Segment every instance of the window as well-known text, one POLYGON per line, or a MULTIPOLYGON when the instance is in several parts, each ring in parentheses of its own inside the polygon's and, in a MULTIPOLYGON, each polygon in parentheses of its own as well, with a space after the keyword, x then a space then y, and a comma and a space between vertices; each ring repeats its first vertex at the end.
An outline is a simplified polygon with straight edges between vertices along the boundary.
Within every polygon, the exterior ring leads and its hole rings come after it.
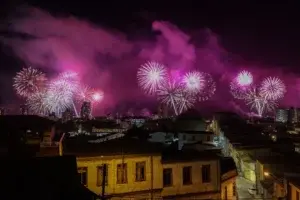
POLYGON ((86 187, 87 183, 87 168, 85 167, 80 167, 82 168, 78 168, 78 172, 81 184, 85 185, 86 187))
POLYGON ((233 186, 233 190, 232 188, 233 192, 233 196, 236 196, 236 183, 234 181, 233 186))
POLYGON ((163 169, 163 186, 166 187, 171 186, 172 184, 172 169, 170 168, 165 168, 167 169, 163 169))
POLYGON ((191 175, 192 167, 188 166, 190 167, 183 167, 183 172, 182 170, 183 174, 183 185, 191 184, 192 183, 192 179, 191 175))
POLYGON ((97 186, 102 186, 103 184, 103 179, 105 179, 105 185, 108 185, 108 166, 107 164, 103 164, 103 165, 97 167, 97 186))
POLYGON ((210 168, 210 165, 203 165, 202 168, 202 182, 204 183, 208 183, 211 181, 210 172, 211 174, 210 170, 211 172, 210 168))
POLYGON ((228 198, 228 193, 227 186, 225 186, 224 197, 225 200, 229 199, 228 198))
POLYGON ((136 165, 136 181, 145 181, 146 179, 146 175, 145 173, 146 169, 145 171, 146 163, 144 162, 137 162, 136 165))
POLYGON ((118 164, 117 167, 117 184, 122 184, 127 183, 127 164, 125 163, 121 164, 118 164))

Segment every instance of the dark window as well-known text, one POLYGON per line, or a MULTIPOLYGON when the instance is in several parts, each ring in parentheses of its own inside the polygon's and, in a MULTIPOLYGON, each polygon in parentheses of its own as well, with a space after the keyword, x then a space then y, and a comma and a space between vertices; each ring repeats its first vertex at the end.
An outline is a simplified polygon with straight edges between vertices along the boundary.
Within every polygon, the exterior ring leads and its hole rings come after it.
POLYGON ((136 181, 145 181, 146 179, 146 173, 145 175, 146 168, 145 170, 146 166, 146 162, 137 162, 136 165, 136 181))
POLYGON ((85 185, 86 187, 87 185, 87 168, 85 167, 80 167, 82 168, 78 168, 78 172, 81 184, 85 185))
POLYGON ((227 186, 225 186, 224 199, 227 200, 228 199, 228 195, 227 186))
POLYGON ((117 184, 122 184, 127 183, 127 164, 125 163, 121 164, 118 164, 117 167, 117 184))
POLYGON ((165 168, 167 169, 163 169, 163 186, 166 187, 171 186, 172 184, 172 169, 170 168, 165 168))
POLYGON ((202 168, 202 182, 205 183, 209 183, 211 180, 211 174, 210 165, 203 165, 202 168))
POLYGON ((190 167, 183 167, 183 172, 182 170, 183 174, 183 185, 191 184, 192 182, 192 177, 191 175, 192 167, 188 166, 190 167))
POLYGON ((103 164, 103 165, 97 167, 97 186, 102 186, 103 182, 104 175, 105 173, 105 185, 108 185, 108 166, 107 164, 103 164))

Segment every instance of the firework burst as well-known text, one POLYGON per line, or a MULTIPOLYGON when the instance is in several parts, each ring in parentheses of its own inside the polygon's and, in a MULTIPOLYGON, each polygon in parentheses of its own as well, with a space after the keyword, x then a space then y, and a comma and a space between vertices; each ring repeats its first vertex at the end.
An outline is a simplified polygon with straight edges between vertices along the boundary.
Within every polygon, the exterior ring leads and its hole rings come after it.
POLYGON ((91 102, 93 98, 93 90, 88 86, 80 86, 76 94, 76 99, 77 99, 79 103, 81 103, 85 101, 91 102))
POLYGON ((183 92, 180 93, 180 98, 177 98, 176 104, 178 112, 178 114, 179 114, 193 107, 197 99, 196 96, 188 92, 183 91, 183 92))
POLYGON ((160 85, 166 80, 167 76, 167 71, 164 65, 161 64, 156 62, 148 62, 141 66, 142 67, 138 70, 137 75, 138 83, 145 93, 150 94, 154 94, 160 85))
POLYGON ((32 113, 38 115, 46 115, 50 112, 48 108, 49 108, 46 100, 47 98, 47 94, 44 92, 37 92, 27 98, 26 103, 27 104, 29 109, 31 112, 32 113))
POLYGON ((256 111, 257 115, 261 117, 265 112, 269 112, 274 111, 274 110, 277 106, 277 102, 274 100, 268 99, 264 97, 266 96, 261 96, 259 92, 258 93, 256 87, 253 86, 250 90, 249 88, 247 95, 246 94, 245 99, 246 105, 250 106, 250 109, 256 111))
POLYGON ((183 84, 185 88, 189 93, 196 94, 200 92, 204 86, 204 84, 205 80, 203 75, 199 72, 195 71, 191 72, 189 72, 184 75, 183 80, 183 84))
POLYGON ((211 75, 207 73, 203 73, 203 77, 204 83, 202 88, 200 92, 197 96, 199 101, 205 101, 211 98, 214 94, 216 90, 216 85, 211 75))
POLYGON ((259 89, 260 95, 264 97, 269 100, 277 100, 283 97, 286 91, 286 88, 283 82, 283 81, 276 77, 269 77, 263 80, 259 89))
POLYGON ((159 100, 163 103, 167 105, 172 107, 176 115, 178 115, 177 102, 179 102, 182 97, 183 88, 182 85, 173 80, 168 80, 159 86, 156 93, 159 100))
POLYGON ((43 73, 38 70, 31 67, 27 68, 23 68, 20 72, 18 72, 14 78, 14 82, 13 86, 17 93, 19 95, 23 97, 29 97, 35 93, 42 90, 45 86, 47 79, 44 73, 43 73))
POLYGON ((253 82, 253 77, 251 73, 247 71, 243 70, 237 76, 230 84, 230 91, 234 98, 239 99, 243 99, 245 98, 247 94, 249 89, 250 89, 253 82))

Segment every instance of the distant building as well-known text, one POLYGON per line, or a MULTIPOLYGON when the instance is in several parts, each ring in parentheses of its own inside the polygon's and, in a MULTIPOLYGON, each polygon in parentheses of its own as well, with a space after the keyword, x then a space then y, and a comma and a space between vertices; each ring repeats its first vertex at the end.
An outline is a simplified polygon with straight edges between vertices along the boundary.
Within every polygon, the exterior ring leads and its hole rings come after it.
POLYGON ((298 122, 297 109, 292 107, 289 109, 288 110, 288 118, 287 122, 291 124, 297 123, 298 122))
POLYGON ((66 109, 62 114, 62 120, 65 121, 69 121, 73 119, 74 117, 74 112, 70 109, 66 109))
POLYGON ((29 113, 29 111, 27 105, 21 105, 20 108, 20 114, 23 115, 28 115, 29 113))
POLYGON ((81 109, 81 118, 85 119, 89 119, 91 116, 91 102, 83 102, 81 109))
POLYGON ((278 122, 286 123, 288 120, 289 110, 287 109, 282 108, 278 108, 276 111, 275 121, 278 122))
POLYGON ((0 108, 0 115, 5 115, 5 109, 4 108, 0 108))

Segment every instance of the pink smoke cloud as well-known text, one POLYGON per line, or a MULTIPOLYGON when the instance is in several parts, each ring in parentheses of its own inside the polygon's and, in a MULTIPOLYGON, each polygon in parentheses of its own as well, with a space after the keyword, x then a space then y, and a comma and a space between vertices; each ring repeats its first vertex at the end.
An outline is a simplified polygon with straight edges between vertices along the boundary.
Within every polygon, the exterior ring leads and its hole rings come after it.
MULTIPOLYGON (((72 70, 78 72, 81 76, 82 81, 92 86, 101 88, 105 93, 105 97, 103 102, 98 108, 113 107, 120 102, 132 100, 135 101, 142 101, 146 98, 141 92, 137 86, 136 79, 136 70, 140 65, 148 60, 155 60, 163 63, 177 72, 193 69, 197 69, 206 72, 211 73, 219 83, 216 94, 211 101, 218 107, 229 107, 239 110, 236 105, 230 102, 231 97, 228 91, 228 83, 237 71, 245 66, 234 65, 231 61, 232 54, 228 52, 223 48, 219 37, 209 29, 198 30, 194 30, 192 35, 182 30, 175 25, 164 21, 154 21, 152 24, 153 34, 157 35, 155 41, 142 40, 129 40, 126 34, 116 30, 112 30, 72 16, 68 17, 56 17, 42 10, 35 8, 24 8, 20 11, 25 15, 21 18, 15 18, 11 19, 10 31, 25 33, 35 37, 35 39, 9 38, 0 38, 3 43, 11 47, 17 56, 29 65, 43 67, 56 73, 68 70, 72 70)), ((269 74, 264 72, 261 67, 247 67, 251 72, 252 68, 257 74, 269 74)), ((277 75, 284 75, 280 70, 276 71, 271 71, 277 75)))

